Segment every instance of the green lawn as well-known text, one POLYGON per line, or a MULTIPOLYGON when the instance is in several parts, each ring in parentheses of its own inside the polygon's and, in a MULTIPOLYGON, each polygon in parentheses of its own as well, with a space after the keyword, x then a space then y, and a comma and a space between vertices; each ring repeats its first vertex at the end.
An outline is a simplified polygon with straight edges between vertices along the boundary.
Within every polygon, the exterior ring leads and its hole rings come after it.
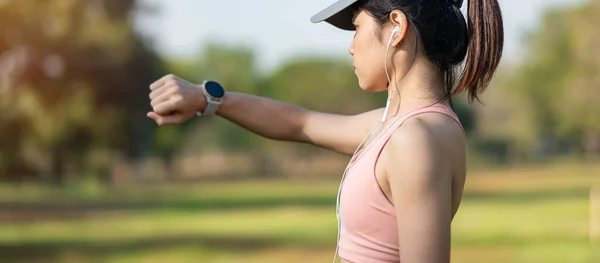
MULTIPOLYGON (((335 248, 336 226, 334 207, 337 182, 305 181, 284 181, 280 180, 176 185, 149 185, 108 190, 64 191, 32 186, 14 187, 0 187, 0 201, 11 206, 0 210, 0 262, 132 262, 212 262, 219 263, 242 262, 254 263, 287 262, 330 262, 335 248)), ((600 165, 557 165, 476 172, 469 175, 464 201, 454 222, 453 235, 452 262, 463 263, 552 263, 600 263, 600 247, 591 245, 588 238, 589 216, 589 190, 591 185, 600 184, 600 165)))

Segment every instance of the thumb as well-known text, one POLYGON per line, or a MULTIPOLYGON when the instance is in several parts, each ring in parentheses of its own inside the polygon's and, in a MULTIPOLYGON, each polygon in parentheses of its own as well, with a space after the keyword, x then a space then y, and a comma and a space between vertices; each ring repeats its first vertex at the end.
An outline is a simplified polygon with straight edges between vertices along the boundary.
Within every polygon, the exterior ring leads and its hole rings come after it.
POLYGON ((160 126, 169 125, 173 125, 182 123, 184 119, 182 115, 178 113, 178 114, 169 115, 165 116, 162 116, 154 112, 148 112, 147 116, 152 119, 160 126))

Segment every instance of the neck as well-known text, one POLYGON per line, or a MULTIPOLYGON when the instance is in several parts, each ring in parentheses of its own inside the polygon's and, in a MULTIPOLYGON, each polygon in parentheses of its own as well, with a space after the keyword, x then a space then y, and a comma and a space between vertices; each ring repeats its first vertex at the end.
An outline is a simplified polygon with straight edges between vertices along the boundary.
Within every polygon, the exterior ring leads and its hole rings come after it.
MULTIPOLYGON (((392 98, 388 115, 388 118, 394 116, 400 115, 409 110, 437 102, 445 95, 445 88, 443 78, 435 66, 426 60, 421 58, 416 60, 414 64, 407 71, 399 72, 391 77, 391 82, 388 91, 392 98), (403 72, 406 75, 402 76, 403 72)), ((445 101, 441 103, 447 103, 445 101)))

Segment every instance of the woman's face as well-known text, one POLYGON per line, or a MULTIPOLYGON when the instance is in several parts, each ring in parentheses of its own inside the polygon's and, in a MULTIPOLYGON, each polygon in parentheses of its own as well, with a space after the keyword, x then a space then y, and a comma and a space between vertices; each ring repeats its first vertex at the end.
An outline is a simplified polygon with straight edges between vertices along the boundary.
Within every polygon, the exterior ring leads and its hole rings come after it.
MULTIPOLYGON (((391 30, 384 30, 381 38, 387 41, 382 41, 377 37, 377 33, 381 30, 374 18, 364 11, 360 11, 354 21, 356 28, 356 34, 349 49, 349 53, 353 56, 353 60, 355 71, 361 88, 366 91, 377 92, 387 90, 388 82, 384 69, 384 62, 386 49, 388 40, 391 34, 391 30)), ((388 59, 388 71, 391 67, 390 62, 388 59)))

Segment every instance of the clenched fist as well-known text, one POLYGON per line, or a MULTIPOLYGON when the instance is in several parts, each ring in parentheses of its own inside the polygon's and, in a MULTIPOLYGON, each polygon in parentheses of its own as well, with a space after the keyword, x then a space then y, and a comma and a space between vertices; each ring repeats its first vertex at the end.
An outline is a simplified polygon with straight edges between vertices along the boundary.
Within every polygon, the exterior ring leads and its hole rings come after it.
POLYGON ((199 86, 191 83, 172 74, 168 74, 150 85, 150 96, 153 112, 149 112, 147 116, 155 121, 159 126, 180 124, 193 117, 196 113, 204 108, 206 104, 205 98, 199 86))

